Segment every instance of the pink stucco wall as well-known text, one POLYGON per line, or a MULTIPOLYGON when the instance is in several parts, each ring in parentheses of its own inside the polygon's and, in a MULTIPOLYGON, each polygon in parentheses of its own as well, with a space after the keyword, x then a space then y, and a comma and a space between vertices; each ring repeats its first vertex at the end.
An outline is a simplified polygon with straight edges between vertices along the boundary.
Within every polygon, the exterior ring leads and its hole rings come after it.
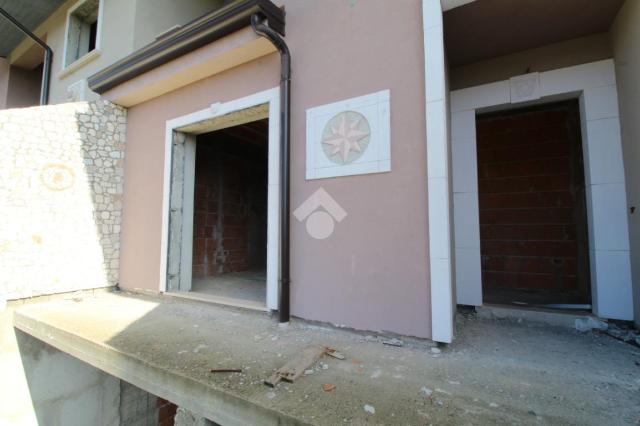
MULTIPOLYGON (((291 310, 295 316, 370 330, 383 330, 424 337, 431 335, 428 251, 424 84, 421 7, 419 1, 355 0, 288 0, 283 2, 287 15, 287 41, 293 54, 291 204, 293 210, 318 188, 323 186, 349 214, 338 224, 333 235, 325 240, 314 240, 306 234, 304 224, 292 219, 292 281, 291 310), (305 181, 305 109, 384 89, 391 90, 391 136, 392 172, 386 173, 305 181)), ((158 291, 161 227, 164 133, 166 120, 208 107, 212 102, 224 102, 277 86, 279 79, 279 58, 273 54, 130 108, 128 120, 120 286, 158 291)))

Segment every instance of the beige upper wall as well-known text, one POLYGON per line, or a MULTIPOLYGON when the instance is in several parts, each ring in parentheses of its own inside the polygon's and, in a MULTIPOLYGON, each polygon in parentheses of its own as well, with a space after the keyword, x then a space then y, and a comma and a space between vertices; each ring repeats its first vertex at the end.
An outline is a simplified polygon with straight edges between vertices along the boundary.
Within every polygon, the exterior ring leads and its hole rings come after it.
MULTIPOLYGON (((102 35, 99 41, 101 54, 93 60, 80 67, 74 72, 67 74, 64 70, 64 52, 67 11, 76 4, 78 0, 70 0, 64 4, 42 24, 36 29, 35 34, 40 37, 46 37, 46 42, 54 50, 50 88, 50 103, 64 103, 67 99, 67 87, 71 84, 92 74, 116 61, 132 51, 133 41, 133 22, 135 1, 127 0, 103 0, 104 7, 101 12, 102 26, 101 31, 102 35)), ((17 60, 33 43, 29 40, 24 40, 12 53, 9 58, 12 63, 17 60)))
POLYGON ((492 82, 500 81, 529 72, 539 72, 592 62, 613 57, 608 33, 602 33, 569 40, 482 61, 451 69, 449 74, 451 90, 456 90, 492 82))
MULTIPOLYGON (((287 24, 287 39, 293 58, 291 129, 291 206, 293 210, 321 186, 349 213, 327 240, 315 240, 307 235, 304 224, 292 218, 291 257, 291 308, 294 315, 363 329, 386 330, 428 338, 431 333, 429 296, 425 125, 423 33, 420 1, 389 2, 385 0, 351 1, 285 0, 287 24), (390 88, 391 98, 391 138, 392 172, 385 173, 305 181, 305 109, 390 88)), ((214 102, 224 102, 277 86, 279 82, 279 57, 272 54, 130 108, 128 120, 120 285, 125 288, 140 288, 153 291, 159 290, 162 195, 165 125, 167 120, 205 108, 214 102)))
POLYGON ((635 321, 640 327, 640 210, 640 141, 640 0, 627 0, 617 17, 611 30, 611 37, 615 63, 621 126, 621 132, 627 191, 627 200, 630 207, 635 207, 635 213, 629 215, 630 240, 632 269, 632 276, 634 287, 635 321))
MULTIPOLYGON (((204 14, 221 3, 220 0, 101 0, 101 35, 99 42, 100 55, 90 55, 94 58, 80 66, 64 68, 64 54, 67 11, 79 2, 77 0, 68 0, 34 31, 36 35, 44 39, 54 52, 51 80, 50 103, 66 102, 68 86, 101 70, 146 44, 152 42, 157 35, 174 26, 183 24, 204 14)), ((19 63, 27 55, 32 55, 33 42, 27 38, 14 49, 9 58, 10 63, 19 63)))
POLYGON ((135 24, 134 29, 133 50, 136 50, 154 41, 157 36, 176 25, 182 25, 197 17, 201 16, 222 5, 224 0, 136 0, 135 13, 135 24))

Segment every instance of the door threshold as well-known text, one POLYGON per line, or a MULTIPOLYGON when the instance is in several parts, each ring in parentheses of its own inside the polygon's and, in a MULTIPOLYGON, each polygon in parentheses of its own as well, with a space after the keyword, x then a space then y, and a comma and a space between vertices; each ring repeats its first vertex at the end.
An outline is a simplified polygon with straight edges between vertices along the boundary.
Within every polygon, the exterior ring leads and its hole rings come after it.
POLYGON ((548 309, 536 307, 508 305, 489 304, 485 304, 475 308, 477 313, 480 318, 491 319, 509 319, 521 321, 521 320, 542 323, 555 326, 574 328, 576 319, 583 319, 594 316, 591 312, 587 311, 548 309))
POLYGON ((546 305, 542 304, 508 303, 486 303, 481 306, 488 308, 495 309, 493 308, 508 310, 545 313, 564 315, 585 315, 587 316, 592 315, 591 306, 586 304, 581 305, 549 304, 546 305))
POLYGON ((268 312, 270 311, 263 302, 242 299, 219 296, 195 292, 183 292, 177 291, 175 292, 165 292, 164 295, 179 298, 214 304, 228 306, 245 309, 263 312, 268 312))

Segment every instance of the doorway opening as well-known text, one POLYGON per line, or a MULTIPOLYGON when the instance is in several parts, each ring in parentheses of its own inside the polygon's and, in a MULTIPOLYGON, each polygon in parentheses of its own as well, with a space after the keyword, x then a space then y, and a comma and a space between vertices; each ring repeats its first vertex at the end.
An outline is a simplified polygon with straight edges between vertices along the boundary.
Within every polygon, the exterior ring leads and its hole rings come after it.
POLYGON ((280 145, 279 88, 274 88, 223 103, 214 103, 210 107, 168 120, 166 124, 162 243, 160 263, 159 291, 178 296, 265 311, 278 309, 278 287, 280 198, 280 145))
POLYGON ((196 137, 194 193, 192 277, 191 292, 231 302, 255 303, 265 306, 266 295, 268 155, 268 118, 201 134, 196 137))
POLYGON ((561 308, 591 309, 591 301, 587 214, 585 192, 585 177, 578 100, 572 100, 552 104, 478 115, 476 119, 481 263, 483 300, 489 303, 561 308))

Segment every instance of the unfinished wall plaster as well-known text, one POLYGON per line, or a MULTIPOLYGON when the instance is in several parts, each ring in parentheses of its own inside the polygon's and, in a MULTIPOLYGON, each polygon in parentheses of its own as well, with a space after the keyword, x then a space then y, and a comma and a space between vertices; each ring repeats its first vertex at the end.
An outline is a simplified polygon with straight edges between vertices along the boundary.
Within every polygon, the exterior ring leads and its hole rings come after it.
POLYGON ((126 114, 124 109, 104 101, 87 103, 74 103, 52 106, 0 111, 0 201, 4 225, 0 227, 0 299, 10 300, 82 289, 115 286, 118 280, 120 233, 124 171, 123 159, 124 155, 126 114))

